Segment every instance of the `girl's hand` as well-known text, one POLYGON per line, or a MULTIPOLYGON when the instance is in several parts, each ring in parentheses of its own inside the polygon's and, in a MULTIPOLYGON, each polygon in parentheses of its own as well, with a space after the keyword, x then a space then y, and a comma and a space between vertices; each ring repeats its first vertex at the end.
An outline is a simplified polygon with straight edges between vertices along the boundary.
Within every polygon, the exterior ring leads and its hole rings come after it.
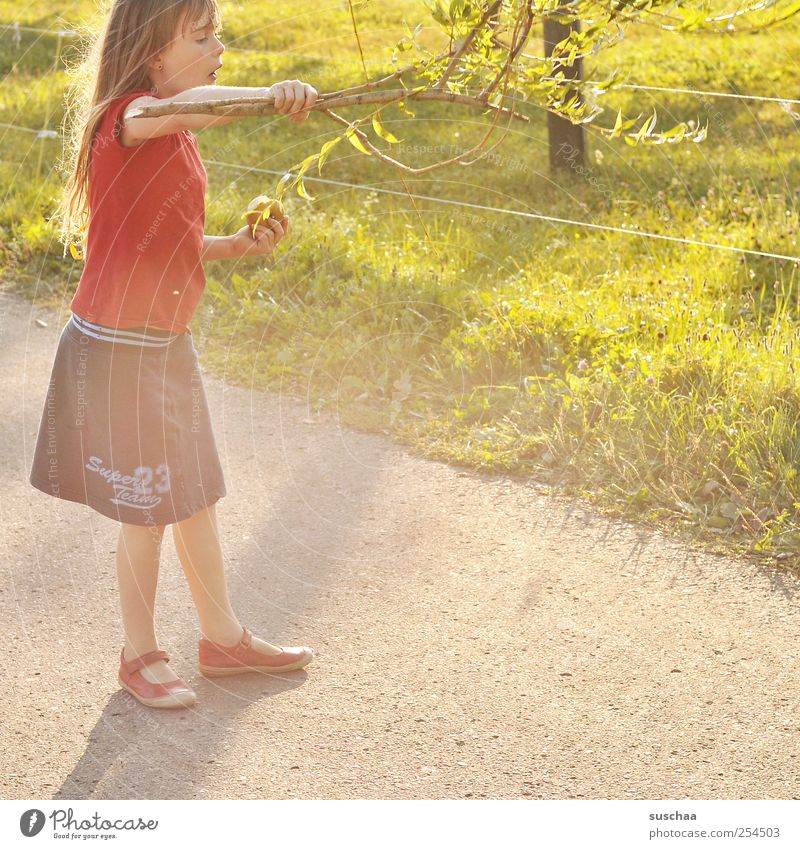
POLYGON ((289 116, 288 120, 297 122, 306 120, 310 113, 311 108, 317 99, 319 93, 313 87, 298 80, 288 80, 276 84, 270 87, 269 91, 274 97, 274 105, 277 113, 289 116))
POLYGON ((236 258, 247 256, 270 254, 288 231, 289 225, 289 218, 285 217, 280 221, 273 218, 269 218, 259 223, 255 229, 255 238, 250 225, 245 225, 237 233, 230 237, 234 247, 233 251, 236 258))

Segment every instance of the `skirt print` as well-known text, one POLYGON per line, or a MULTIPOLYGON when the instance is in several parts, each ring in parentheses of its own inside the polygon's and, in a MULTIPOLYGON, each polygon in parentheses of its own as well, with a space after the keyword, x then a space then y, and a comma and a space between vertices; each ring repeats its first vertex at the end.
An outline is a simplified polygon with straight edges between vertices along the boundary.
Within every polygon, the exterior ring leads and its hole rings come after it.
POLYGON ((116 521, 137 525, 161 525, 182 521, 226 495, 224 479, 211 424, 202 377, 191 333, 182 333, 165 347, 142 347, 88 337, 70 320, 61 333, 43 410, 30 475, 30 484, 48 495, 85 504, 116 521))

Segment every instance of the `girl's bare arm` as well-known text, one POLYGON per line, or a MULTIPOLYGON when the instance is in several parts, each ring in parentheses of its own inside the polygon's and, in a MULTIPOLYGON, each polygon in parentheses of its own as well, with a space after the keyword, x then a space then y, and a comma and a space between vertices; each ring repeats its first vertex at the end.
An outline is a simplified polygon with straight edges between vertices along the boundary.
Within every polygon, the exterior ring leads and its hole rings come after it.
POLYGON ((128 113, 140 107, 168 103, 180 103, 211 100, 233 99, 241 97, 264 97, 270 93, 270 87, 247 87, 210 85, 188 89, 173 97, 159 98, 144 96, 134 99, 126 108, 120 135, 121 143, 127 147, 133 147, 148 139, 186 130, 200 129, 211 126, 218 126, 238 119, 242 116, 219 116, 185 113, 148 118, 140 117, 129 118, 128 113))

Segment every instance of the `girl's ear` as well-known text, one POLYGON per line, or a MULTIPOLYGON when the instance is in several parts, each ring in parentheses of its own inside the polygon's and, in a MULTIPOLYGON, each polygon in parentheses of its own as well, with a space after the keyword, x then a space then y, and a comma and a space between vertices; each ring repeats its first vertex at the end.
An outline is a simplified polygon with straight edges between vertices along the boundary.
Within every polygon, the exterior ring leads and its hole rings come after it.
POLYGON ((160 56, 157 56, 148 62, 149 77, 151 85, 151 92, 154 94, 158 94, 158 89, 157 76, 163 69, 163 61, 160 56))

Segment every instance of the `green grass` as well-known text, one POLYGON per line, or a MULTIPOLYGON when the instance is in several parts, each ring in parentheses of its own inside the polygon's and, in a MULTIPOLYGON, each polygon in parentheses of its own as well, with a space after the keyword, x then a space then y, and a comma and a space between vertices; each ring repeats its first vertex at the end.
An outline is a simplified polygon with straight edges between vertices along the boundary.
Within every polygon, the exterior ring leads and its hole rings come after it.
MULTIPOLYGON (((611 515, 635 517, 721 551, 793 554, 800 549, 797 422, 800 411, 797 344, 800 277, 797 264, 486 212, 309 181, 314 203, 290 197, 291 234, 273 258, 207 263, 208 289, 193 323, 208 368, 234 382, 305 397, 354 428, 381 431, 431 457, 550 483, 568 497, 583 496, 611 515)), ((533 109, 531 126, 514 125, 489 160, 404 179, 412 193, 797 255, 799 177, 795 120, 779 106, 621 90, 611 93, 600 122, 610 126, 619 107, 631 115, 657 108, 663 126, 691 118, 709 121, 709 138, 702 143, 637 149, 592 135, 586 167, 555 175, 548 172, 545 117, 533 109)), ((798 55, 797 23, 770 32, 730 37, 667 34, 641 25, 586 74, 595 78, 616 65, 635 83, 792 96, 798 55)), ((280 21, 264 3, 264 29, 252 28, 252 4, 223 4, 227 56, 221 84, 250 85, 298 76, 324 92, 364 80, 345 3, 283 4, 280 21), (335 56, 325 64, 296 54, 335 56), (234 45, 275 53, 236 53, 234 45)), ((0 262, 7 284, 40 301, 65 307, 79 279, 80 263, 63 259, 46 215, 60 189, 59 142, 2 128, 0 262)), ((254 117, 197 134, 209 174, 207 233, 232 233, 249 198, 273 191, 279 174, 339 133, 340 127, 315 116, 303 124, 254 117), (263 174, 214 165, 212 159, 276 171, 263 174)), ((54 39, 28 33, 17 48, 0 35, 0 61, 5 73, 0 122, 58 128, 65 72, 53 72, 54 39)), ((415 119, 386 109, 384 125, 403 141, 396 155, 415 166, 448 156, 480 139, 486 118, 477 111, 415 104, 415 119)), ((420 3, 370 4, 358 13, 366 57, 388 63, 386 48, 424 16, 420 3)), ((400 175, 343 143, 335 148, 322 171, 326 179, 404 192, 400 175)), ((10 3, 0 3, 0 20, 46 26, 83 20, 94 4, 33 3, 20 14, 10 3)))

